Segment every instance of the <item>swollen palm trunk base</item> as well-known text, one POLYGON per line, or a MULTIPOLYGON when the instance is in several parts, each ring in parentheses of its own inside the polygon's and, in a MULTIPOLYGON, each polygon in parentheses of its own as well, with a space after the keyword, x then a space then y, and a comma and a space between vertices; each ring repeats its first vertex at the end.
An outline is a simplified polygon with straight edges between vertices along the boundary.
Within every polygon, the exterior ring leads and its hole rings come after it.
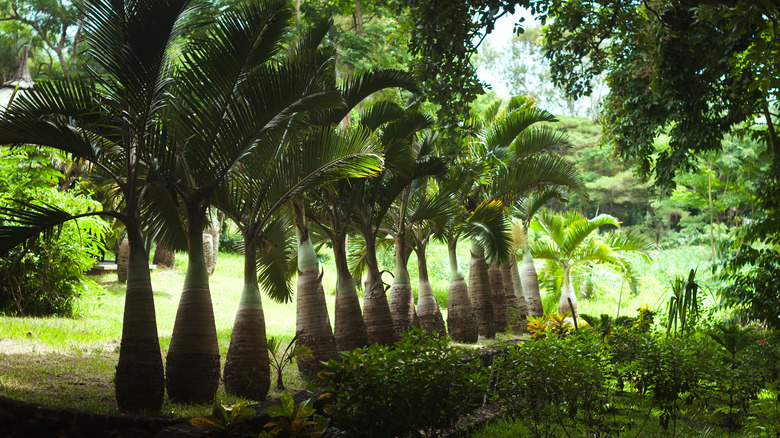
POLYGON ((163 403, 165 386, 162 360, 157 333, 152 287, 149 278, 148 266, 144 263, 140 266, 132 266, 131 269, 147 270, 136 275, 130 271, 125 303, 123 331, 118 362, 116 369, 115 383, 117 404, 121 411, 156 413, 163 403), (142 277, 139 282, 137 276, 142 277))
POLYGON ((407 283, 394 283, 391 288, 391 294, 389 304, 393 322, 393 329, 395 336, 400 338, 401 334, 409 330, 413 322, 414 314, 413 297, 411 285, 407 283))
POLYGON ((312 269, 299 270, 298 277, 296 311, 297 319, 296 330, 297 342, 311 349, 312 357, 298 361, 298 367, 302 374, 310 378, 316 377, 317 373, 324 368, 320 362, 338 358, 335 341, 325 303, 324 292, 319 274, 317 267, 312 269))
POLYGON ((498 266, 491 265, 488 270, 489 276, 489 281, 493 305, 495 327, 497 332, 506 332, 508 327, 506 294, 503 281, 501 270, 498 266))
POLYGON ((470 343, 477 343, 479 336, 479 332, 476 318, 472 308, 468 293, 468 287, 466 283, 463 279, 454 280, 449 283, 448 316, 447 325, 451 337, 455 342, 470 343))
POLYGON ((419 294, 417 307, 416 311, 422 328, 428 335, 432 335, 435 331, 440 336, 446 335, 446 330, 443 318, 435 298, 429 281, 419 280, 419 294))
POLYGON ((169 398, 173 401, 183 403, 211 403, 218 388, 220 373, 220 358, 213 312, 209 288, 201 286, 185 286, 181 296, 173 331, 171 343, 166 360, 166 385, 169 398))
POLYGON ((526 317, 525 302, 523 298, 520 302, 515 293, 514 282, 512 276, 511 269, 512 261, 501 266, 501 271, 505 294, 508 324, 513 334, 523 334, 527 332, 526 327, 526 317))
POLYGON ((544 312, 540 298, 538 279, 533 260, 530 255, 526 255, 524 258, 521 274, 521 279, 524 296, 528 307, 528 316, 537 317, 544 317, 544 312))
POLYGON ((479 330, 479 334, 487 338, 494 338, 496 333, 496 326, 494 318, 493 297, 491 291, 487 264, 485 260, 483 250, 472 247, 470 263, 468 290, 476 317, 479 330))
POLYGON ((350 293, 337 293, 335 308, 335 338, 336 346, 338 351, 351 351, 357 348, 362 348, 366 346, 368 342, 368 338, 365 323, 363 319, 357 294, 353 291, 350 293))
POLYGON ((270 387, 270 366, 263 310, 261 306, 246 306, 239 309, 236 315, 234 326, 226 359, 224 374, 224 384, 226 392, 254 400, 265 400, 270 387))
MULTIPOLYGON (((382 292, 372 294, 368 291, 364 297, 364 303, 363 310, 369 344, 373 344, 392 345, 397 339, 394 332, 392 319, 388 302, 385 296, 382 292)), ((381 290, 381 283, 379 286, 381 290)))

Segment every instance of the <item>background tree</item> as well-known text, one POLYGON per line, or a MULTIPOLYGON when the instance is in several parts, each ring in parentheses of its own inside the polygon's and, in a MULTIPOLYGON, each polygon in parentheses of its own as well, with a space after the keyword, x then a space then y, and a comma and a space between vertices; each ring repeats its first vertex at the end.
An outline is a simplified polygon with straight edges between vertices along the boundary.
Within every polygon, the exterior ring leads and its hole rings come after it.
POLYGON ((630 261, 626 256, 628 252, 639 254, 645 262, 651 261, 650 253, 655 247, 652 241, 644 235, 628 230, 608 233, 603 238, 593 233, 603 226, 619 226, 617 219, 611 216, 603 214, 589 220, 573 209, 560 214, 546 208, 540 210, 531 224, 533 228, 543 233, 548 239, 531 241, 528 246, 534 257, 555 263, 562 273, 562 284, 558 310, 559 315, 570 311, 574 317, 578 315, 577 296, 572 283, 571 276, 572 269, 583 263, 608 263, 623 271, 630 280, 631 287, 635 290, 638 279, 634 276, 630 261))
POLYGON ((77 76, 85 67, 84 61, 78 56, 82 49, 85 20, 83 2, 36 0, 5 0, 0 3, 0 35, 4 41, 15 41, 30 44, 33 57, 34 74, 38 77, 55 79, 60 77, 69 78, 77 76))

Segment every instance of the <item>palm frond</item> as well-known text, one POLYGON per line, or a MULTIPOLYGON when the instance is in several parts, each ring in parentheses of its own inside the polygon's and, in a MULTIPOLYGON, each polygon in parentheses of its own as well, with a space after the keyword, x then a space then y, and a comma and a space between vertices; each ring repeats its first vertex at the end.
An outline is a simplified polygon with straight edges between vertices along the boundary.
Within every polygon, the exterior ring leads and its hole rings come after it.
POLYGON ((464 236, 469 238, 485 249, 487 258, 499 264, 504 262, 509 255, 510 249, 509 226, 504 213, 505 209, 501 203, 496 201, 481 204, 473 211, 465 222, 462 228, 464 236))
POLYGON ((260 234, 260 245, 256 262, 258 283, 272 299, 280 303, 285 303, 291 301, 293 295, 292 280, 297 271, 297 265, 294 261, 297 250, 295 234, 290 215, 277 215, 270 221, 266 225, 260 234))
POLYGON ((652 262, 652 253, 656 248, 655 242, 647 236, 639 232, 628 229, 622 229, 618 231, 612 231, 608 233, 603 237, 603 241, 611 248, 615 251, 629 251, 639 254, 646 263, 652 262))
POLYGON ((517 138, 522 133, 535 123, 555 121, 554 115, 546 111, 536 108, 519 111, 512 111, 499 118, 481 135, 482 141, 486 146, 488 150, 499 148, 508 148, 517 138))
POLYGON ((52 237, 56 229, 66 222, 89 216, 109 216, 124 219, 114 211, 101 211, 72 214, 53 205, 45 203, 41 205, 19 200, 13 202, 22 208, 0 207, 0 256, 4 256, 13 248, 41 235, 47 240, 52 237))

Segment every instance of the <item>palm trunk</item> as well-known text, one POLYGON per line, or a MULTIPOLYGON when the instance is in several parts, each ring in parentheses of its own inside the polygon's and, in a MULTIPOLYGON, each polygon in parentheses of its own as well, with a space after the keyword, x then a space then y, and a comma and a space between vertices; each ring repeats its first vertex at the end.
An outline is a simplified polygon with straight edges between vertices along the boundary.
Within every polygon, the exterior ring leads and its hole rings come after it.
POLYGON ((442 315, 438 304, 433 293, 429 280, 426 260, 424 251, 417 251, 418 263, 418 284, 419 290, 418 294, 417 313, 422 327, 428 335, 433 335, 434 332, 442 336, 446 334, 446 329, 442 315))
POLYGON ((448 317, 447 324, 451 338, 456 342, 471 343, 478 342, 479 332, 475 316, 469 296, 468 287, 463 277, 458 268, 456 248, 456 241, 452 240, 448 244, 448 248, 451 272, 448 293, 448 317))
POLYGON ((368 344, 368 337, 354 281, 348 267, 345 237, 337 235, 332 243, 337 275, 335 314, 335 338, 336 346, 339 351, 348 351, 364 347, 368 344))
POLYGON ((479 329, 479 335, 489 338, 494 338, 496 333, 496 328, 493 309, 492 296, 489 279, 488 267, 484 255, 484 249, 472 242, 470 251, 471 255, 469 277, 469 289, 472 305, 474 309, 479 329))
POLYGON ((372 236, 368 237, 364 235, 366 250, 367 283, 364 298, 364 318, 366 326, 369 344, 379 344, 390 345, 398 340, 394 332, 391 311, 387 300, 378 266, 375 243, 372 236))
POLYGON ((492 298, 495 326, 497 332, 505 332, 508 327, 507 308, 506 293, 502 276, 501 268, 495 265, 491 264, 488 269, 489 281, 492 298))
POLYGON ((528 316, 537 317, 543 317, 544 315, 539 289, 538 278, 535 268, 533 259, 529 249, 524 249, 523 265, 521 275, 521 281, 523 293, 528 307, 528 316))
POLYGON ((235 319, 224 370, 224 384, 226 392, 254 400, 264 400, 270 388, 270 364, 267 343, 265 323, 260 291, 257 281, 256 258, 257 244, 249 237, 245 235, 244 268, 244 285, 235 319))
POLYGON ((315 250, 309 237, 308 230, 304 225, 303 229, 297 228, 298 240, 298 275, 296 309, 296 330, 297 342, 308 347, 312 351, 312 358, 298 361, 298 368, 305 376, 314 377, 323 368, 320 362, 338 358, 335 341, 328 313, 315 250))
POLYGON ((170 269, 174 267, 175 259, 175 252, 162 246, 158 243, 155 251, 153 259, 153 263, 159 268, 166 268, 170 269))
POLYGON ((512 255, 509 261, 501 266, 501 271, 505 292, 505 297, 507 309, 507 317, 510 329, 515 334, 522 334, 526 332, 525 328, 526 312, 524 299, 518 300, 515 290, 511 267, 514 262, 514 258, 512 255))
POLYGON ((203 222, 205 218, 205 210, 195 207, 188 207, 189 217, 188 244, 189 248, 187 269, 182 293, 178 307, 168 354, 166 360, 166 385, 169 397, 173 401, 184 403, 208 403, 212 401, 217 391, 220 375, 220 357, 207 271, 203 249, 203 222))
POLYGON ((571 312, 573 317, 578 317, 578 306, 577 299, 570 277, 571 266, 564 266, 563 281, 558 311, 562 315, 567 312, 571 312), (571 307, 569 304, 569 300, 571 300, 571 307))
POLYGON ((396 240, 396 255, 394 276, 389 303, 391 314, 393 321, 393 329, 396 336, 400 338, 401 334, 409 330, 412 324, 413 320, 414 307, 412 289, 408 272, 406 265, 406 258, 405 253, 406 244, 404 235, 400 235, 396 240))
POLYGON ((148 258, 142 237, 138 231, 127 228, 130 244, 130 256, 120 349, 115 379, 117 405, 122 411, 157 413, 163 401, 165 388, 164 374, 156 321, 153 293, 150 277, 148 258))

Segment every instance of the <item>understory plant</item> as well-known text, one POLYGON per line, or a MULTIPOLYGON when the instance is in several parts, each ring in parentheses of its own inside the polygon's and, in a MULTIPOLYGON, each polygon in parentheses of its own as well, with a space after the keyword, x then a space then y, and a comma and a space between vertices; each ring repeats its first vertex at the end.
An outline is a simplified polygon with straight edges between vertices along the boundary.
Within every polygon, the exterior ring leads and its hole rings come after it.
POLYGON ((349 432, 350 436, 391 437, 421 436, 423 432, 428 436, 434 436, 452 427, 459 416, 469 413, 481 405, 487 385, 488 377, 481 369, 481 362, 471 357, 465 349, 452 346, 446 337, 426 337, 421 329, 415 328, 402 335, 402 340, 391 347, 375 344, 368 347, 341 353, 341 361, 331 360, 326 365, 327 369, 319 374, 325 389, 326 413, 331 416, 336 426, 349 432))
POLYGON ((549 336, 514 346, 506 346, 506 351, 494 361, 495 390, 492 395, 491 400, 507 409, 508 413, 514 416, 536 437, 568 436, 574 431, 604 432, 606 408, 608 397, 608 346, 603 343, 598 335, 588 330, 583 330, 564 336, 549 336))

